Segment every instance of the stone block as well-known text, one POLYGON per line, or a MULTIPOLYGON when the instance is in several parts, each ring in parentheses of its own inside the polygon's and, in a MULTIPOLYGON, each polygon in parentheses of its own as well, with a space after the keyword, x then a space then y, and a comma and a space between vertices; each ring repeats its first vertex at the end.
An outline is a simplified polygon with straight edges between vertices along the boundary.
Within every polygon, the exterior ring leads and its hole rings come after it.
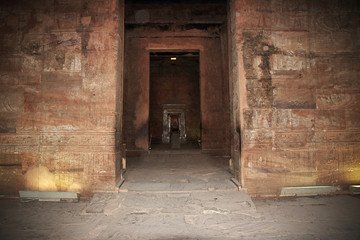
MULTIPOLYGON (((12 55, 20 52, 20 46, 19 42, 18 35, 14 33, 6 33, 8 34, 3 33, 0 37, 0 53, 2 57, 9 57, 14 56, 12 55)), ((0 31, 1 33, 1 29, 0 31)))
POLYGON ((40 149, 38 149, 42 152, 61 152, 59 151, 68 152, 78 152, 76 151, 83 152, 107 152, 111 153, 113 150, 113 146, 91 146, 83 145, 77 146, 57 145, 55 146, 40 146, 40 149))
MULTIPOLYGON (((42 114, 30 112, 24 112, 21 116, 21 118, 17 120, 19 121, 17 128, 20 131, 37 131, 39 130, 42 123, 43 116, 42 115, 42 114)), ((25 111, 27 107, 25 105, 25 111)))
POLYGON ((280 109, 315 109, 316 107, 316 101, 315 94, 314 90, 308 88, 304 89, 284 88, 277 88, 275 89, 274 90, 274 104, 275 108, 280 109))
POLYGON ((89 51, 110 51, 117 52, 118 50, 118 46, 119 38, 118 40, 119 35, 117 33, 99 32, 91 32, 90 34, 89 32, 89 37, 86 48, 89 51))
MULTIPOLYGON (((85 90, 88 90, 96 96, 104 96, 108 93, 112 91, 115 91, 117 85, 116 76, 116 72, 112 72, 108 74, 95 75, 91 76, 90 75, 88 71, 84 73, 88 76, 84 78, 83 79, 83 86, 85 90)), ((97 73, 95 72, 91 72, 95 74, 97 73)))
POLYGON ((53 33, 44 35, 44 65, 43 67, 45 71, 66 70, 75 72, 79 72, 81 69, 81 56, 82 42, 86 40, 81 38, 81 33, 71 32, 65 32, 60 33, 53 33))
POLYGON ((41 145, 54 146, 59 146, 57 145, 64 146, 114 146, 115 142, 114 136, 112 133, 110 134, 105 135, 105 133, 91 133, 93 134, 85 133, 69 134, 59 133, 53 132, 55 133, 47 133, 46 135, 42 135, 40 141, 41 145))
POLYGON ((316 96, 316 101, 317 109, 331 110, 332 109, 336 110, 337 109, 357 109, 358 113, 360 109, 360 91, 354 90, 318 90, 316 96))
POLYGON ((316 110, 315 115, 315 129, 318 130, 338 130, 345 129, 346 127, 345 110, 316 110))
POLYGON ((247 89, 246 98, 247 96, 247 101, 249 106, 255 108, 271 108, 273 100, 273 90, 270 84, 266 84, 266 86, 264 87, 259 87, 251 88, 247 89))
POLYGON ((90 13, 91 19, 90 29, 95 32, 105 32, 118 33, 118 22, 118 18, 117 14, 113 14, 116 9, 113 9, 106 12, 101 12, 103 11, 97 12, 92 12, 90 13))
POLYGON ((3 87, 0 91, 0 112, 3 113, 18 113, 23 112, 24 104, 24 91, 22 87, 12 87, 8 86, 10 87, 3 87))
POLYGON ((244 154, 242 164, 247 167, 250 168, 256 167, 259 166, 266 165, 271 162, 271 159, 272 155, 271 151, 266 151, 248 150, 250 151, 245 151, 244 154))
MULTIPOLYGON (((37 91, 36 87, 39 85, 40 85, 41 79, 41 72, 29 72, 25 73, 20 73, 14 74, 14 81, 17 82, 21 85, 34 86, 34 87, 37 91)), ((32 88, 31 90, 33 90, 32 88)))
POLYGON ((243 144, 244 148, 249 150, 250 149, 254 150, 257 149, 262 149, 264 150, 269 149, 271 150, 273 145, 273 141, 274 135, 273 131, 256 130, 254 131, 244 131, 243 136, 243 144))
POLYGON ((360 128, 360 111, 358 110, 345 110, 346 125, 346 129, 350 129, 359 130, 360 128))
POLYGON ((360 142, 360 134, 359 130, 355 131, 333 131, 319 132, 321 133, 325 136, 324 137, 322 142, 327 142, 331 143, 340 142, 360 142))
POLYGON ((273 110, 272 118, 273 116, 272 125, 273 129, 280 129, 283 131, 288 129, 289 130, 293 127, 291 126, 292 114, 292 110, 288 109, 274 109, 276 110, 273 110))
POLYGON ((291 112, 291 128, 294 130, 307 130, 314 129, 315 125, 315 110, 307 109, 292 109, 291 112))
POLYGON ((349 171, 344 171, 339 173, 339 181, 340 183, 345 185, 356 184, 360 184, 359 177, 358 178, 360 170, 355 171, 351 170, 349 171))
POLYGON ((0 86, 14 86, 18 85, 18 79, 14 78, 15 73, 5 72, 0 72, 0 86))
POLYGON ((18 189, 24 189, 24 183, 23 179, 22 170, 19 168, 13 168, 10 170, 7 168, 0 167, 0 173, 1 179, 0 188, 0 192, 9 196, 18 196, 18 189))
POLYGON ((82 87, 82 78, 79 76, 70 75, 69 73, 65 72, 43 72, 41 76, 41 85, 42 89, 44 92, 49 91, 62 91, 60 92, 73 91, 80 90, 82 87))
MULTIPOLYGON (((307 14, 300 12, 288 12, 282 13, 273 11, 269 11, 269 8, 263 11, 260 10, 257 5, 256 9, 252 9, 247 6, 241 10, 236 12, 240 13, 237 18, 237 27, 243 28, 256 29, 261 29, 280 31, 301 31, 305 32, 308 31, 308 23, 307 14)), ((268 3, 265 3, 265 6, 268 6, 268 3)))
POLYGON ((360 81, 356 81, 358 80, 360 76, 360 72, 354 71, 342 71, 337 73, 331 72, 325 72, 313 75, 314 81, 316 85, 316 88, 321 89, 332 89, 336 88, 341 89, 360 89, 360 81))
POLYGON ((100 95, 100 94, 96 97, 97 96, 93 96, 91 103, 92 101, 92 103, 90 108, 92 112, 99 113, 107 112, 108 113, 112 113, 115 111, 116 107, 116 93, 113 91, 108 91, 104 93, 100 95))
POLYGON ((103 74, 107 75, 113 73, 117 71, 117 52, 111 51, 87 51, 86 58, 83 58, 83 63, 84 68, 83 71, 86 77, 99 77, 103 75, 103 74))
POLYGON ((86 174, 92 173, 93 169, 93 164, 90 160, 92 155, 86 152, 64 152, 46 152, 42 153, 42 159, 41 157, 42 164, 48 168, 50 172, 57 173, 65 172, 72 173, 88 173, 86 174))
POLYGON ((314 52, 323 52, 321 53, 327 52, 332 54, 338 52, 345 52, 354 51, 357 44, 351 32, 337 31, 331 31, 333 32, 319 33, 311 33, 310 38, 310 49, 314 52))
POLYGON ((21 69, 22 72, 33 72, 38 73, 42 71, 43 67, 43 60, 41 57, 37 56, 33 56, 25 55, 23 58, 21 69))
POLYGON ((79 91, 53 92, 45 92, 41 95, 30 93, 26 94, 25 98, 25 111, 30 112, 67 112, 69 113, 74 112, 79 113, 83 113, 87 114, 91 110, 92 102, 92 98, 90 94, 84 91, 80 90, 79 91))
POLYGON ((359 60, 359 56, 355 53, 339 53, 335 54, 323 54, 313 59, 313 73, 321 75, 322 74, 334 74, 338 77, 340 77, 336 75, 341 74, 343 74, 347 72, 353 72, 351 73, 359 72, 359 69, 357 63, 359 60))
POLYGON ((35 146, 39 144, 39 136, 35 134, 1 134, 0 137, 0 144, 4 146, 14 146, 18 145, 27 146, 35 146))
POLYGON ((341 163, 342 159, 338 158, 341 156, 339 154, 343 148, 338 148, 336 144, 330 143, 318 143, 314 146, 316 146, 316 151, 315 155, 316 159, 316 170, 319 171, 337 171, 339 170, 339 166, 341 163))
POLYGON ((271 109, 253 109, 249 110, 245 110, 244 112, 244 116, 245 128, 250 130, 253 129, 268 129, 272 127, 273 125, 272 120, 273 122, 273 113, 271 109))
POLYGON ((305 131, 303 132, 275 132, 274 141, 274 145, 276 149, 287 150, 301 150, 305 149, 309 150, 314 148, 314 139, 315 133, 312 131, 305 131))
POLYGON ((19 156, 20 157, 22 166, 21 167, 23 172, 25 172, 29 170, 32 166, 39 164, 40 160, 41 162, 41 157, 38 151, 38 146, 30 146, 28 147, 27 147, 26 151, 19 152, 17 153, 19 156))
MULTIPOLYGON (((358 24, 358 19, 356 15, 351 13, 353 9, 357 8, 356 6, 347 10, 341 9, 342 7, 347 8, 352 5, 348 0, 348 3, 335 6, 328 7, 321 6, 317 6, 314 9, 312 5, 313 14, 309 14, 309 28, 310 32, 315 33, 320 33, 339 32, 348 32, 353 30, 357 28, 358 24), (342 17, 335 17, 340 15, 342 17)), ((324 1, 322 3, 332 3, 328 2, 324 1)))
POLYGON ((309 47, 310 36, 308 32, 296 32, 284 31, 276 32, 278 31, 274 32, 271 32, 270 37, 271 42, 274 46, 282 51, 290 53, 290 52, 295 54, 296 55, 297 53, 301 54, 305 54, 309 52, 310 51, 309 47))
POLYGON ((17 122, 19 115, 18 113, 1 113, 0 120, 0 133, 16 133, 17 131, 17 122))
POLYGON ((288 13, 298 12, 302 13, 310 10, 309 6, 311 5, 308 3, 312 1, 295 1, 295 2, 291 0, 282 0, 280 1, 272 1, 269 5, 272 10, 278 12, 285 13, 290 12, 288 13))
POLYGON ((292 86, 292 88, 297 89, 304 89, 309 88, 307 89, 313 88, 315 87, 317 82, 314 80, 310 70, 308 69, 303 70, 305 69, 297 71, 299 70, 294 71, 290 70, 271 70, 272 75, 271 84, 272 82, 272 87, 276 88, 285 89, 290 87, 288 86, 292 86))
POLYGON ((248 189, 248 194, 279 194, 281 187, 288 186, 305 186, 314 185, 316 180, 316 173, 293 173, 289 174, 283 173, 269 173, 261 175, 255 170, 251 169, 246 169, 245 167, 244 174, 245 174, 244 181, 244 187, 248 189))
POLYGON ((344 151, 341 151, 342 161, 342 165, 339 166, 345 171, 349 171, 351 170, 356 172, 360 172, 360 146, 358 142, 354 142, 356 143, 345 143, 341 145, 344 145, 344 151))
POLYGON ((94 175, 109 176, 115 176, 115 154, 109 153, 104 153, 100 154, 101 153, 94 155, 94 175))
POLYGON ((268 20, 265 16, 265 21, 272 30, 296 31, 308 31, 309 27, 308 26, 308 19, 307 14, 306 14, 302 12, 288 12, 286 13, 282 12, 282 13, 278 12, 276 13, 272 12, 270 15, 269 13, 268 20))
POLYGON ((279 167, 284 168, 284 172, 293 173, 304 173, 315 172, 316 168, 315 161, 315 154, 316 152, 312 149, 308 150, 302 151, 273 151, 272 154, 272 162, 274 168, 279 167))
POLYGON ((0 58, 0 72, 21 72, 22 67, 23 63, 23 58, 19 57, 12 56, 10 57, 4 58, 0 58))
POLYGON ((80 130, 89 131, 115 131, 115 115, 108 115, 104 114, 94 115, 74 113, 59 113, 55 112, 51 113, 45 112, 47 113, 42 114, 41 123, 38 128, 44 131, 76 131, 80 130))
POLYGON ((20 156, 20 154, 8 153, 0 153, 0 167, 4 167, 21 168, 22 166, 22 160, 20 156))
POLYGON ((330 170, 332 171, 321 171, 317 172, 316 179, 316 185, 324 186, 325 185, 333 186, 333 188, 335 188, 339 185, 339 181, 341 174, 339 171, 335 170, 330 170))
POLYGON ((80 18, 79 13, 75 12, 55 12, 54 15, 55 22, 56 24, 54 27, 55 30, 62 31, 76 31, 76 30, 80 23, 80 18))
POLYGON ((46 131, 76 131, 86 127, 84 123, 88 120, 87 118, 84 122, 83 118, 84 116, 83 114, 75 113, 69 113, 49 112, 44 112, 41 116, 39 127, 41 130, 46 131))
POLYGON ((315 155, 313 151, 260 151, 256 152, 252 151, 247 151, 244 155, 244 164, 246 167, 255 169, 260 172, 267 173, 289 174, 297 172, 315 172, 315 155))
POLYGON ((57 12, 69 12, 78 11, 81 9, 82 1, 80 0, 58 0, 54 2, 54 10, 57 12))
POLYGON ((289 55, 277 54, 273 54, 271 57, 270 63, 271 65, 271 69, 275 71, 281 70, 292 71, 297 71, 304 70, 310 67, 310 60, 304 56, 300 56, 292 55, 294 56, 289 55))

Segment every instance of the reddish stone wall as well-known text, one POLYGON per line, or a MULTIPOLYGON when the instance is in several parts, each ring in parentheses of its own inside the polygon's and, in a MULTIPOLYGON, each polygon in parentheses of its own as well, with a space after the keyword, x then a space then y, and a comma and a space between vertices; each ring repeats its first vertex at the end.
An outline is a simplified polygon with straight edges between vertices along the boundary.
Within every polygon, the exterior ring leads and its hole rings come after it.
POLYGON ((277 0, 269 1, 229 1, 234 6, 232 16, 236 16, 236 34, 232 35, 236 42, 236 53, 232 53, 234 71, 233 80, 239 86, 232 97, 235 104, 239 100, 240 113, 231 120, 241 119, 241 180, 244 187, 248 188, 250 193, 265 194, 276 194, 284 186, 328 185, 343 185, 360 183, 360 91, 359 78, 360 68, 358 27, 360 19, 358 1, 285 1, 277 0))
POLYGON ((149 109, 149 50, 200 50, 200 80, 203 150, 227 152, 231 132, 232 155, 236 176, 251 194, 277 194, 282 186, 327 185, 345 186, 354 183, 360 183, 360 134, 359 33, 359 1, 229 0, 227 14, 223 4, 175 4, 171 6, 141 5, 124 9, 129 17, 127 23, 126 55, 123 59, 122 1, 78 0, 45 1, 36 0, 1 3, 0 29, 0 194, 16 194, 19 189, 70 191, 79 191, 86 195, 98 190, 113 190, 120 168, 120 147, 122 138, 126 139, 131 149, 147 149, 149 109), (122 85, 122 63, 126 65, 126 85, 122 85), (224 32, 226 13, 228 17, 228 38, 224 32), (124 118, 122 122, 122 95, 125 99, 124 118), (227 52, 229 56, 229 71, 227 71, 227 52), (230 81, 228 90, 227 83, 228 72, 230 81))
POLYGON ((17 194, 18 190, 80 191, 84 194, 89 194, 97 189, 106 190, 113 190, 115 183, 115 165, 116 161, 115 140, 115 133, 120 134, 116 129, 122 128, 114 121, 121 118, 120 102, 116 103, 116 94, 121 88, 121 77, 117 60, 121 59, 119 29, 119 14, 118 1, 78 0, 45 1, 35 0, 33 1, 10 1, 1 5, 0 22, 0 83, 1 87, 0 92, 0 194, 17 194))

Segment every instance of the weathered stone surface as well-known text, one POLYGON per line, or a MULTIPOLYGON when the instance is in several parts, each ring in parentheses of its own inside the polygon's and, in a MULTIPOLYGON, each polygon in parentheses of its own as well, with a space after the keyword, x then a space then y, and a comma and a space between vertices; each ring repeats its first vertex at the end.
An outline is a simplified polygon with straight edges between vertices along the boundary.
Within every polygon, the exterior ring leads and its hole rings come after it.
MULTIPOLYGON (((41 177, 41 165, 46 168, 55 188, 60 191, 75 190, 89 195, 94 191, 93 180, 95 175, 106 176, 106 182, 115 182, 115 120, 118 115, 116 105, 122 104, 120 99, 117 103, 115 86, 120 85, 117 64, 118 55, 123 50, 119 48, 119 22, 118 1, 78 1, 63 0, 54 2, 37 0, 28 5, 24 0, 5 5, 1 2, 0 18, 4 24, 0 25, 0 52, 2 56, 0 60, 0 133, 0 156, 2 167, 8 168, 12 166, 19 169, 12 178, 2 174, 1 179, 13 179, 11 186, 15 191, 30 186, 27 181, 41 177)), ((1 194, 9 194, 9 188, 1 186, 1 194)), ((101 178, 97 182, 101 185, 101 178)))
POLYGON ((301 89, 287 88, 283 89, 278 88, 274 89, 274 107, 280 109, 315 109, 316 107, 316 101, 314 91, 311 89, 301 89))
POLYGON ((348 90, 322 90, 317 92, 316 104, 318 109, 330 110, 331 109, 359 109, 360 107, 360 91, 348 90))
POLYGON ((245 125, 247 129, 262 129, 260 128, 266 129, 271 128, 273 124, 272 123, 273 119, 272 112, 270 109, 253 109, 245 111, 244 112, 244 117, 245 125))
POLYGON ((305 130, 314 129, 315 125, 315 112, 314 110, 292 109, 291 112, 291 128, 294 130, 305 130))
POLYGON ((345 129, 346 125, 345 115, 345 111, 341 109, 340 110, 336 109, 338 110, 322 110, 316 111, 315 120, 315 128, 318 130, 338 130, 345 129))
MULTIPOLYGON (((359 146, 358 132, 359 128, 359 80, 357 24, 359 18, 353 2, 339 4, 329 1, 316 2, 272 1, 270 5, 260 1, 233 1, 236 8, 236 42, 240 58, 233 61, 243 61, 245 79, 240 76, 237 81, 246 81, 247 95, 247 102, 240 101, 239 105, 243 115, 243 159, 244 167, 241 173, 244 185, 252 192, 268 193, 277 191, 277 186, 316 185, 327 184, 335 185, 347 184, 351 181, 357 182, 355 173, 342 166, 349 165, 354 172, 359 172, 358 164, 360 160, 352 146, 359 146), (295 159, 303 160, 293 169, 286 164, 292 157, 288 153, 294 153, 295 159), (261 148, 264 135, 271 131, 273 136, 267 140, 268 148, 261 148), (311 158, 302 157, 297 152, 311 152, 311 158), (260 81, 265 75, 267 80, 265 85, 260 81)), ((237 102, 241 98, 234 96, 237 102)))

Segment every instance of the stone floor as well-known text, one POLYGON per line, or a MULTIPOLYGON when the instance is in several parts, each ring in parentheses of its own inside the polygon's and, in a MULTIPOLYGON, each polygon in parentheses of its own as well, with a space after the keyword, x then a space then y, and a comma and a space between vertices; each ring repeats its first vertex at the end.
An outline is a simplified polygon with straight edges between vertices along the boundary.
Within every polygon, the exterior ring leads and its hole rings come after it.
POLYGON ((360 239, 360 197, 348 195, 314 197, 251 199, 245 192, 237 191, 234 184, 230 181, 231 175, 226 169, 227 159, 207 157, 196 152, 187 152, 186 154, 160 153, 145 157, 128 159, 127 178, 119 193, 107 194, 95 194, 91 201, 81 201, 77 203, 28 201, 13 199, 0 199, 0 239, 162 239, 288 239, 360 239))

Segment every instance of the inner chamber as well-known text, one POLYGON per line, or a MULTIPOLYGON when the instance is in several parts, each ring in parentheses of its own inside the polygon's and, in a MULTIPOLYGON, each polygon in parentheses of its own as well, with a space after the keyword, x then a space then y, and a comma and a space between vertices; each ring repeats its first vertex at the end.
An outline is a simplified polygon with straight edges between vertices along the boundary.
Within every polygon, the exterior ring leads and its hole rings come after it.
POLYGON ((199 52, 150 52, 150 109, 149 130, 151 147, 169 144, 174 148, 181 148, 180 145, 192 145, 196 146, 201 140, 201 116, 200 111, 199 56, 199 52))

